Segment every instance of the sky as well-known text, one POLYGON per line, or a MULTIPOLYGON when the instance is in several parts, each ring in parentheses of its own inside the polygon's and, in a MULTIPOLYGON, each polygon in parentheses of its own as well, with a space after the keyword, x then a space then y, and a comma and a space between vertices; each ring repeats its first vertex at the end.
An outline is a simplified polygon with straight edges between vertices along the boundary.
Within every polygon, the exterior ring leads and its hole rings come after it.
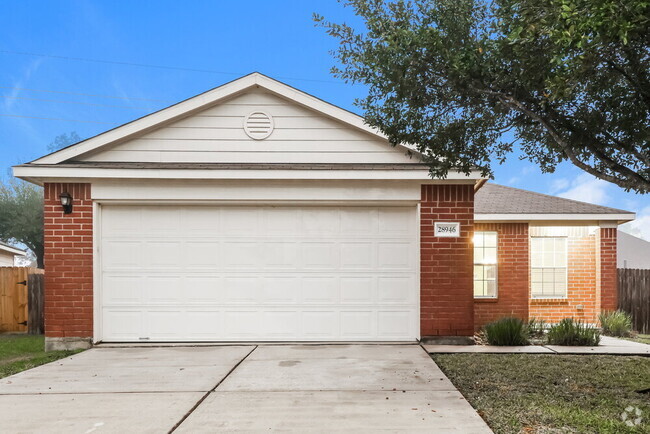
MULTIPOLYGON (((226 0, 200 0, 100 1, 96 0, 20 1, 0 0, 0 16, 4 17, 0 32, 0 175, 7 173, 10 166, 30 161, 46 153, 48 145, 60 134, 75 132, 82 138, 89 137, 254 71, 263 73, 339 106, 363 115, 353 101, 366 95, 366 87, 344 83, 331 75, 330 69, 335 63, 330 51, 336 49, 337 41, 313 24, 312 13, 319 13, 329 20, 359 27, 363 24, 350 10, 335 0, 250 0, 246 2, 226 0)), ((554 174, 543 174, 534 164, 524 160, 516 153, 504 164, 495 166, 495 183, 636 212, 638 220, 621 228, 650 241, 650 196, 634 194, 585 173, 567 163, 559 166, 554 174)))

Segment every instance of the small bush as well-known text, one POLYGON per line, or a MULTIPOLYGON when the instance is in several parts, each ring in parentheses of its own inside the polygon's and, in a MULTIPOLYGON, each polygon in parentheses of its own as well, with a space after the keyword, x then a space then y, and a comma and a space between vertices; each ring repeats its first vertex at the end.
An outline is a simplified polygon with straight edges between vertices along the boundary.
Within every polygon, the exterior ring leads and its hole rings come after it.
POLYGON ((577 346, 597 346, 600 341, 600 332, 595 328, 572 318, 565 318, 559 323, 550 327, 547 335, 548 343, 554 345, 577 346))
POLYGON ((527 325, 528 333, 529 337, 537 337, 535 338, 543 337, 546 329, 546 322, 542 319, 534 318, 530 318, 527 325))
POLYGON ((484 330, 487 342, 491 345, 502 346, 515 346, 528 345, 528 329, 526 325, 521 319, 515 318, 504 318, 488 324, 484 327, 484 330))
POLYGON ((604 335, 619 337, 626 337, 631 335, 632 325, 632 318, 628 313, 618 310, 616 311, 604 312, 599 315, 599 321, 604 335))

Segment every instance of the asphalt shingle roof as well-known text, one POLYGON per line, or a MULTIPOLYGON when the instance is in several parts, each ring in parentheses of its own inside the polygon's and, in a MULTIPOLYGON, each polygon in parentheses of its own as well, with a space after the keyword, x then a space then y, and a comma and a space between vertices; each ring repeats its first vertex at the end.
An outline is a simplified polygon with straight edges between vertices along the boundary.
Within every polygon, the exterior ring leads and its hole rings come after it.
POLYGON ((626 214, 631 212, 622 210, 543 194, 491 183, 486 183, 475 195, 475 214, 626 214))

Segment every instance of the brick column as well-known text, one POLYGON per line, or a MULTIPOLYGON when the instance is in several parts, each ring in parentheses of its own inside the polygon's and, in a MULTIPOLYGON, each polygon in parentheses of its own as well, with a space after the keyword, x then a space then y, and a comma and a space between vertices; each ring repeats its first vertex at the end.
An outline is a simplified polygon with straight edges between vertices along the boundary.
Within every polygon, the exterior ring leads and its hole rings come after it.
POLYGON ((93 232, 92 203, 89 184, 76 184, 46 183, 44 187, 44 237, 45 301, 44 305, 46 350, 53 350, 89 347, 93 333, 93 232), (73 213, 64 215, 59 196, 62 192, 67 192, 73 197, 73 213))
POLYGON ((600 307, 601 311, 609 311, 617 309, 618 296, 617 259, 617 227, 601 227, 599 231, 599 245, 600 249, 599 253, 600 293, 600 307))
POLYGON ((474 185, 423 185, 422 190, 420 222, 421 226, 421 264, 420 268, 421 326, 421 336, 471 336, 474 331, 473 292, 473 246, 472 242, 474 219, 474 185), (460 238, 434 237, 434 224, 436 222, 460 222, 460 238))

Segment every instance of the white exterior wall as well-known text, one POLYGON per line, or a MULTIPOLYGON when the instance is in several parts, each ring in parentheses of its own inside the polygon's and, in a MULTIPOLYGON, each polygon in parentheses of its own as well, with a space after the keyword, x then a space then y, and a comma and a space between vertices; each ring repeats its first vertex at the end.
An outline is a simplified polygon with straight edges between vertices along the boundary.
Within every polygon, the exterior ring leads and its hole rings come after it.
POLYGON ((14 260, 15 254, 0 250, 0 266, 14 266, 14 260))
POLYGON ((391 147, 387 140, 347 125, 270 93, 257 90, 245 93, 195 114, 95 154, 84 156, 83 161, 119 162, 240 163, 415 163, 418 161, 406 155, 404 150, 391 147), (243 127, 245 117, 253 111, 263 111, 273 117, 274 129, 271 135, 263 140, 254 140, 247 135, 243 127))
POLYGON ((618 230, 617 237, 617 268, 642 269, 650 269, 650 242, 641 239, 624 232, 618 230))
POLYGON ((201 180, 133 180, 129 181, 119 180, 93 180, 91 192, 93 200, 102 201, 223 201, 246 202, 272 202, 281 201, 330 203, 353 202, 373 202, 418 203, 421 197, 421 181, 351 181, 335 180, 327 181, 305 180, 286 181, 265 180, 217 180, 213 181, 201 180))

